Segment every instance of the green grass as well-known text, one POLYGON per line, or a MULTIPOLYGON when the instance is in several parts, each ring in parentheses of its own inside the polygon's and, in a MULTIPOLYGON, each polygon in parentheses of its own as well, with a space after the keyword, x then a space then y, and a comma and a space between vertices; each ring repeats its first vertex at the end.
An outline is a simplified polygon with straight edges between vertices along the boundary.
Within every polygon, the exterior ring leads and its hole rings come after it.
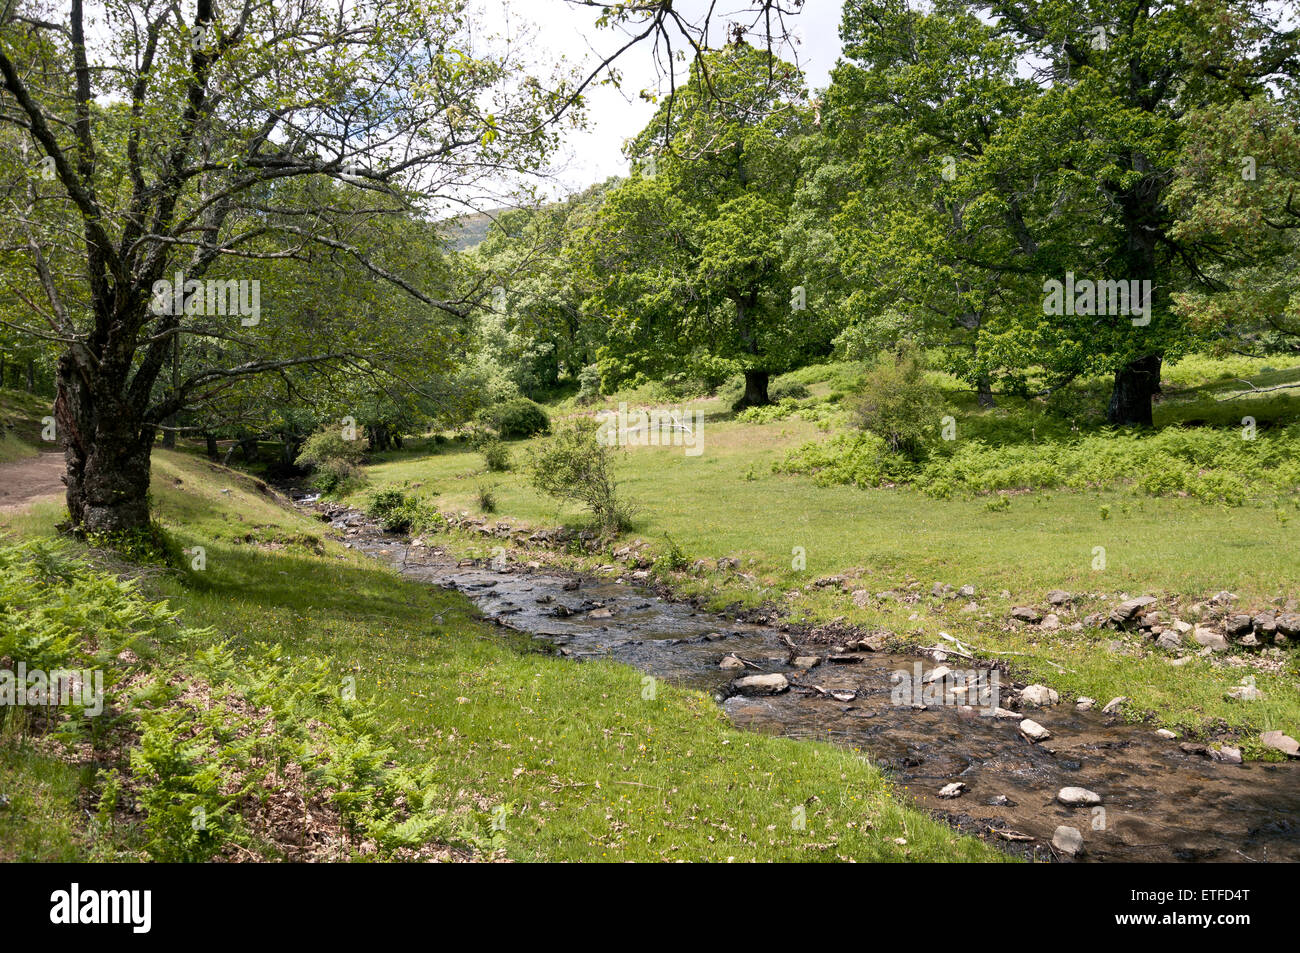
MULTIPOLYGON (((772 464, 803 443, 824 438, 824 426, 795 416, 765 424, 733 421, 720 398, 694 403, 708 413, 701 457, 686 457, 681 448, 639 447, 619 452, 619 490, 641 507, 635 536, 666 553, 668 536, 691 558, 739 557, 743 575, 711 572, 701 579, 678 573, 671 580, 681 591, 712 594, 714 605, 776 603, 797 620, 823 621, 838 617, 866 627, 889 628, 911 643, 934 644, 943 630, 989 653, 1005 653, 1019 676, 1104 700, 1128 695, 1133 718, 1150 712, 1164 724, 1199 731, 1222 722, 1244 733, 1267 729, 1300 730, 1299 653, 1290 648, 1276 674, 1198 661, 1182 669, 1169 666, 1169 656, 1116 633, 1046 633, 1007 625, 1011 606, 1042 602, 1052 588, 1088 595, 1067 623, 1128 596, 1149 593, 1178 602, 1182 610, 1224 588, 1239 594, 1242 607, 1260 609, 1300 597, 1300 562, 1294 541, 1300 514, 1293 496, 1265 486, 1231 509, 1180 496, 1150 496, 1124 485, 1098 490, 1052 490, 1009 494, 999 510, 987 507, 988 496, 935 500, 913 489, 819 486, 808 476, 772 473, 772 464), (817 578, 849 571, 852 589, 928 593, 933 582, 977 586, 977 613, 960 612, 966 600, 856 606, 845 591, 808 588, 817 578), (1263 704, 1244 705, 1222 697, 1246 674, 1254 674, 1268 698, 1263 704), (799 548, 807 555, 804 569, 793 568, 799 548), (1105 550, 1105 569, 1093 569, 1100 548, 1105 550)), ((478 512, 475 489, 485 475, 482 458, 458 443, 431 452, 391 455, 368 469, 371 485, 351 498, 359 504, 379 486, 418 485, 443 511, 478 512)), ((515 470, 494 476, 496 504, 492 519, 513 518, 533 526, 584 524, 585 514, 540 495, 528 485, 525 461, 532 441, 512 442, 515 470)), ((1028 442, 1069 426, 1010 398, 980 415, 970 402, 961 423, 975 432, 1028 442)), ((798 372, 813 396, 850 377, 842 366, 798 372)))
POLYGON ((51 413, 51 400, 20 391, 0 389, 0 464, 17 461, 37 454, 43 449, 54 449, 50 444, 42 444, 40 437, 41 419, 51 413))
MULTIPOLYGON (((492 819, 505 818, 497 838, 509 856, 523 860, 990 860, 1004 855, 912 810, 865 757, 852 751, 737 731, 708 696, 663 685, 646 701, 642 674, 614 663, 579 663, 526 651, 477 619, 469 603, 455 594, 407 581, 364 557, 320 541, 322 523, 281 508, 252 480, 181 453, 155 454, 154 493, 158 518, 180 545, 205 547, 205 571, 148 577, 147 585, 181 611, 187 624, 213 627, 182 648, 187 655, 214 641, 229 641, 237 656, 250 655, 257 643, 278 642, 287 656, 330 659, 340 679, 354 677, 358 697, 377 706, 379 737, 396 748, 403 766, 435 766, 438 790, 426 793, 456 818, 490 836, 492 819), (805 805, 807 829, 794 829, 792 811, 805 805)), ((48 505, 0 523, 0 529, 24 536, 47 535, 58 511, 48 505)), ((50 793, 68 811, 75 790, 66 784, 50 793)))
POLYGON ((0 807, 0 862, 71 862, 89 859, 104 859, 105 842, 96 836, 92 821, 81 809, 82 771, 78 766, 36 748, 31 741, 6 732, 0 736, 0 795, 7 799, 0 807))

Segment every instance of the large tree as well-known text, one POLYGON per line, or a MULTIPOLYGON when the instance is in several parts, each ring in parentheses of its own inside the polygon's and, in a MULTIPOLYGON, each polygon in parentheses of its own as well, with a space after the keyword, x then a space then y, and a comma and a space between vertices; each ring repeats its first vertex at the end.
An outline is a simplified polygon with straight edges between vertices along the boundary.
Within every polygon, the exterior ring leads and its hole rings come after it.
POLYGON ((989 270, 981 263, 1005 257, 1015 246, 1001 229, 989 227, 988 214, 965 174, 1002 128, 1037 92, 1031 81, 1015 76, 1016 46, 974 15, 958 10, 936 13, 910 9, 905 4, 848 5, 843 24, 844 54, 822 103, 822 134, 815 154, 816 174, 807 176, 797 200, 800 224, 813 239, 794 247, 801 269, 814 276, 820 306, 840 313, 849 326, 839 342, 847 355, 866 358, 906 336, 932 348, 941 366, 973 384, 982 404, 991 404, 994 381, 1021 373, 1022 361, 1006 368, 988 333, 1016 302, 1023 275, 989 270))
POLYGON ((367 221, 409 215, 417 193, 458 195, 489 173, 539 167, 556 133, 549 121, 572 92, 560 81, 541 83, 519 71, 509 50, 477 51, 460 0, 391 0, 331 5, 321 0, 250 0, 228 5, 196 0, 192 20, 172 0, 106 0, 93 19, 83 0, 74 0, 61 16, 31 4, 6 7, 0 26, 0 120, 30 145, 27 164, 11 155, 0 171, 12 203, 8 244, 24 243, 31 281, 22 291, 42 329, 27 321, 22 328, 61 345, 55 413, 67 460, 68 506, 74 525, 93 532, 128 530, 147 524, 150 452, 159 426, 240 378, 325 361, 365 361, 366 315, 356 306, 323 338, 283 333, 269 312, 257 323, 204 312, 202 287, 211 278, 252 282, 258 265, 326 249, 344 256, 424 305, 423 319, 466 314, 475 291, 430 290, 384 264, 384 249, 366 247, 367 221), (244 357, 236 364, 190 362, 184 375, 167 380, 162 373, 174 365, 177 336, 187 341, 230 341, 244 357), (168 307, 158 287, 181 275, 181 308, 168 307), (74 265, 80 274, 71 294, 61 271, 74 265), (366 200, 337 198, 344 185, 366 200))
MULTIPOLYGON (((847 0, 844 21, 846 57, 883 79, 863 85, 876 107, 905 112, 915 123, 930 115, 950 119, 945 128, 968 130, 960 141, 932 134, 916 166, 929 176, 949 155, 956 159, 951 184, 939 188, 944 203, 963 214, 942 231, 924 229, 942 242, 917 241, 915 266, 930 267, 960 293, 964 287, 996 290, 998 333, 1008 359, 1032 354, 1058 380, 1083 372, 1111 372, 1114 382, 1107 416, 1112 423, 1149 425, 1163 361, 1196 344, 1193 330, 1173 304, 1173 290, 1207 284, 1220 249, 1179 237, 1169 193, 1183 149, 1189 111, 1258 95, 1297 71, 1296 38, 1267 3, 1207 0, 1193 4, 1122 0, 1096 0, 1067 4, 939 0, 920 13, 899 0, 847 0), (931 38, 962 22, 989 42, 971 55, 988 63, 990 50, 1011 49, 1017 72, 1034 80, 1034 95, 1006 100, 988 86, 954 85, 951 100, 935 102, 931 77, 953 71, 947 43, 911 44, 900 25, 936 20, 924 33, 931 38), (1064 281, 1068 273, 1093 280, 1149 283, 1154 292, 1149 321, 1121 313, 1044 314, 1043 281, 1064 281)), ((957 317, 971 304, 964 294, 949 306, 957 317)), ((994 74, 997 84, 1020 91, 1006 76, 994 74)))
POLYGON ((1270 90, 1226 106, 1198 109, 1188 116, 1188 140, 1170 194, 1178 219, 1172 231, 1176 240, 1214 249, 1220 258, 1201 286, 1175 295, 1176 307, 1225 350, 1260 354, 1276 349, 1300 349, 1300 90, 1293 86, 1281 93, 1270 90))
POLYGON ((639 162, 633 177, 609 194, 588 237, 590 271, 600 279, 601 289, 587 305, 608 322, 605 355, 628 368, 661 373, 722 360, 743 371, 746 385, 739 407, 768 403, 768 376, 792 367, 826 341, 823 331, 785 267, 783 238, 798 177, 798 144, 812 127, 798 70, 741 40, 702 61, 688 83, 667 100, 629 149, 639 162))

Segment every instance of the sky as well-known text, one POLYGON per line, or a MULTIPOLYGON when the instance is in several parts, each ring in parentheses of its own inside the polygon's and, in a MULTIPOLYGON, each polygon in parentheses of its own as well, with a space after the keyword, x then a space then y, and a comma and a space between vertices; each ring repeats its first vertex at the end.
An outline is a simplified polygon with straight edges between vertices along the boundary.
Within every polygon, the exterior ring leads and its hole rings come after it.
MULTIPOLYGON (((580 190, 591 184, 628 171, 628 162, 621 152, 624 140, 639 133, 653 116, 656 106, 638 97, 639 89, 658 86, 650 48, 641 44, 626 52, 618 63, 624 82, 623 92, 606 85, 590 92, 587 128, 567 132, 551 194, 580 190)), ((568 63, 592 65, 627 41, 617 28, 596 28, 597 11, 571 5, 561 0, 481 0, 482 27, 514 37, 531 30, 530 44, 542 63, 558 63, 562 54, 568 63)), ((838 32, 842 0, 807 0, 803 11, 786 21, 797 44, 782 55, 799 63, 810 89, 824 87, 841 51, 838 32)), ((726 23, 728 12, 745 11, 745 0, 719 0, 714 16, 726 23)), ((675 8, 690 17, 707 9, 708 0, 679 0, 675 8)), ((724 34, 719 30, 714 42, 721 43, 724 34)))

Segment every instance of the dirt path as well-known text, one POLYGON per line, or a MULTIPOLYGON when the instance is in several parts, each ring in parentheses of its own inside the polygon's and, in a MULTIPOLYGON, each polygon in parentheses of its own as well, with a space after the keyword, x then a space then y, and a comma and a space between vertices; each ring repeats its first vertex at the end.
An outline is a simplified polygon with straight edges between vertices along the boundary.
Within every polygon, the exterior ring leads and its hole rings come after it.
POLYGON ((66 491, 61 479, 65 467, 64 455, 60 452, 47 452, 15 462, 0 465, 0 512, 22 510, 34 502, 61 495, 66 491))

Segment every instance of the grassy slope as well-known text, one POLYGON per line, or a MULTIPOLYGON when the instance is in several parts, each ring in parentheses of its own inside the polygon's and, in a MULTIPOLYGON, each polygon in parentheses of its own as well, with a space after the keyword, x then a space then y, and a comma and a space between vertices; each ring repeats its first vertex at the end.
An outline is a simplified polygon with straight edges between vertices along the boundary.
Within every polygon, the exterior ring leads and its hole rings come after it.
MULTIPOLYGON (((707 696, 660 686, 654 701, 643 701, 641 674, 615 664, 573 662, 522 652, 476 618, 463 598, 410 582, 332 543, 321 543, 322 524, 280 508, 249 479, 189 455, 159 452, 155 455, 154 494, 161 521, 183 546, 205 546, 207 569, 187 576, 152 577, 149 585, 183 611, 187 624, 213 626, 212 639, 230 640, 234 647, 279 641, 286 653, 329 658, 341 676, 355 676, 358 695, 376 701, 385 720, 380 733, 399 750, 402 763, 437 765, 442 804, 487 832, 492 810, 504 805, 509 813, 502 841, 510 857, 532 860, 729 859, 985 860, 1003 856, 901 805, 879 772, 854 752, 735 731, 707 696), (793 829, 791 811, 806 803, 807 829, 793 829)), ((18 790, 21 812, 0 817, 0 857, 32 859, 103 856, 112 849, 85 827, 71 770, 25 746, 6 745, 0 758, 0 791, 18 790), (37 819, 50 831, 44 842, 34 841, 37 819)), ((0 531, 25 536, 49 534, 60 513, 53 505, 0 520, 0 531)))
MULTIPOLYGON (((1048 634, 1004 625, 1011 606, 1037 602, 1052 588, 1092 594, 1076 617, 1128 594, 1152 593, 1192 602, 1225 588, 1237 593, 1248 608, 1300 595, 1300 564, 1293 525, 1279 519, 1277 501, 1262 500, 1231 510, 1182 498, 1138 496, 1123 488, 1096 492, 1046 491, 1013 496, 1009 510, 989 511, 983 499, 934 500, 910 489, 819 488, 808 477, 772 474, 770 466, 789 450, 820 435, 815 424, 794 418, 761 425, 731 421, 718 400, 694 403, 708 412, 703 455, 689 458, 680 448, 629 448, 618 464, 620 488, 641 506, 638 534, 662 551, 667 534, 692 558, 739 557, 752 583, 736 575, 712 573, 703 581, 677 577, 680 588, 718 592, 718 603, 780 601, 797 618, 825 620, 840 616, 860 625, 888 628, 930 645, 941 629, 990 652, 1026 653, 1007 657, 1024 677, 1048 682, 1071 694, 1132 699, 1133 715, 1153 711, 1166 724, 1195 730, 1222 720, 1239 729, 1300 731, 1296 652, 1292 652, 1281 674, 1254 674, 1268 700, 1247 707, 1222 697, 1244 674, 1242 669, 1196 661, 1183 668, 1170 667, 1166 655, 1146 652, 1136 640, 1117 646, 1115 633, 1048 634), (854 588, 928 592, 933 582, 977 586, 979 613, 961 613, 964 600, 858 608, 841 591, 804 588, 820 576, 860 569, 854 588), (1106 570, 1093 570, 1094 547, 1106 547, 1106 570), (806 569, 792 569, 794 547, 806 550, 806 569)), ((522 473, 528 443, 511 445, 518 467, 513 473, 487 474, 481 457, 457 443, 426 453, 391 455, 370 469, 371 487, 352 496, 360 504, 375 486, 411 483, 446 510, 477 512, 477 487, 494 485, 498 513, 538 525, 581 522, 581 514, 537 494, 522 473)), ((1227 380, 1191 387, 1160 408, 1165 421, 1220 415, 1225 426, 1295 397, 1276 395, 1217 404, 1215 394, 1243 388, 1227 380)), ((1014 400, 982 421, 987 429, 1017 417, 1014 400)), ((843 388, 842 372, 801 371, 795 379, 830 379, 843 388)), ((1300 369, 1265 374, 1268 383, 1300 377, 1300 369)), ((819 383, 811 391, 825 393, 833 384, 819 383)))
POLYGON ((42 446, 40 440, 40 419, 51 412, 49 400, 20 391, 0 389, 0 464, 19 460, 34 455, 44 449, 54 449, 48 445, 42 446))

